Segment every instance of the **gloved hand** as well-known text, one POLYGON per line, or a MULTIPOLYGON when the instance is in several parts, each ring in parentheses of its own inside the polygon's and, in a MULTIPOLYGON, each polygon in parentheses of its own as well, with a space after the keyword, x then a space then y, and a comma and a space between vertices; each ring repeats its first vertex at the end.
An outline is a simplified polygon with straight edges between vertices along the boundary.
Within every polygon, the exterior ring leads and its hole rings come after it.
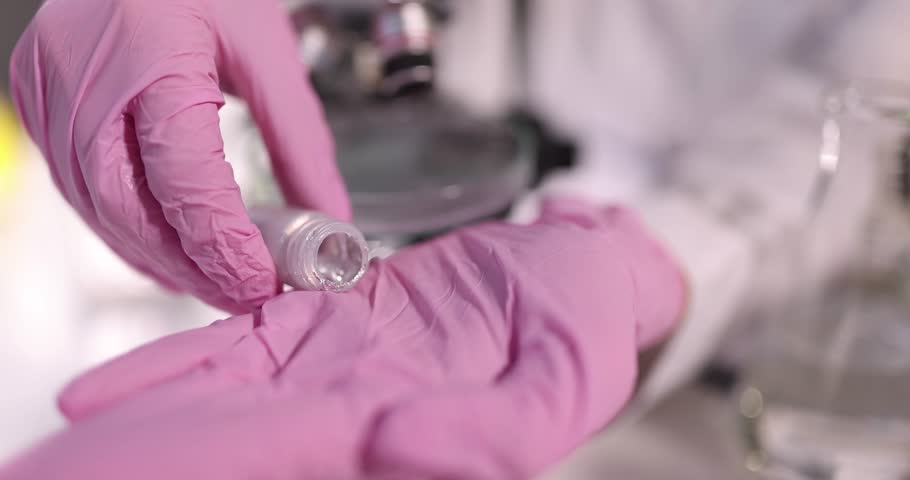
POLYGON ((60 407, 76 423, 0 471, 1 480, 50 478, 121 479, 344 479, 377 478, 526 479, 553 463, 610 420, 630 397, 635 382, 637 350, 655 343, 671 329, 682 308, 684 293, 680 273, 628 212, 620 210, 594 211, 563 206, 549 209, 543 221, 533 226, 490 224, 465 229, 374 263, 356 289, 349 293, 291 292, 268 302, 259 311, 165 338, 127 354, 77 379, 60 396, 60 407))
POLYGON ((126 261, 172 290, 191 292, 214 306, 243 314, 278 293, 279 284, 274 266, 258 231, 248 218, 229 164, 224 161, 217 109, 224 103, 221 86, 245 97, 261 130, 288 203, 319 210, 344 220, 350 216, 349 203, 333 159, 332 143, 318 101, 307 82, 287 15, 276 0, 55 0, 46 2, 19 41, 11 60, 11 95, 25 126, 46 157, 56 186, 91 227, 126 261))

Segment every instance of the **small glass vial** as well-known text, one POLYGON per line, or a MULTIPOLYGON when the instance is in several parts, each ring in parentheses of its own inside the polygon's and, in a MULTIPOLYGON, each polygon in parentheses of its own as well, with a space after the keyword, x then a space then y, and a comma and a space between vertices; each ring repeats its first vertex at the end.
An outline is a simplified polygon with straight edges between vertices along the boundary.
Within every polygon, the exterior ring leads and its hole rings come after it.
POLYGON ((370 258, 368 244, 360 231, 351 224, 335 220, 316 212, 288 208, 256 207, 249 210, 250 217, 260 230, 267 246, 275 262, 280 280, 293 288, 303 290, 323 290, 339 292, 348 290, 356 284, 366 271, 370 258))

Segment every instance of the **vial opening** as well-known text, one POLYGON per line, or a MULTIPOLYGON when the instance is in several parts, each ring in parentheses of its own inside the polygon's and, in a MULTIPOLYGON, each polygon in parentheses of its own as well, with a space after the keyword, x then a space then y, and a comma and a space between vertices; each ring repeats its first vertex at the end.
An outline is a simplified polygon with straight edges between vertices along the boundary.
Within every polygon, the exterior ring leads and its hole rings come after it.
POLYGON ((316 273, 320 281, 328 290, 344 290, 351 287, 363 272, 366 261, 365 254, 360 241, 347 233, 337 232, 328 235, 323 239, 319 246, 316 258, 316 273))

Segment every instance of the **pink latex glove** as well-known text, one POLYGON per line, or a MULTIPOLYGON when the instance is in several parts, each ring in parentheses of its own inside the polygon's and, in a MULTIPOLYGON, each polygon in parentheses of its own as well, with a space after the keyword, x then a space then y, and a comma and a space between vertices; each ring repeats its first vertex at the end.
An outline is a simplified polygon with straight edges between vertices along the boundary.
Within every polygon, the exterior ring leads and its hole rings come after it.
POLYGON ((315 479, 526 479, 552 464, 608 422, 630 397, 635 383, 637 350, 653 343, 670 331, 682 308, 684 292, 681 274, 629 213, 621 210, 595 211, 560 207, 535 226, 491 224, 469 228, 374 263, 355 291, 349 293, 293 292, 267 302, 260 312, 217 322, 212 326, 171 336, 122 356, 77 379, 61 394, 60 406, 74 424, 0 471, 0 479, 315 479))
POLYGON ((225 162, 217 109, 225 102, 220 87, 227 85, 246 99, 262 131, 287 200, 294 205, 321 210, 341 219, 350 217, 349 202, 334 162, 332 143, 318 101, 307 82, 287 15, 276 0, 53 0, 42 7, 18 43, 11 60, 11 93, 25 126, 47 159, 55 184, 69 202, 110 247, 132 265, 173 290, 191 292, 211 304, 235 313, 248 312, 279 292, 274 264, 259 233, 247 216, 230 165, 225 162))

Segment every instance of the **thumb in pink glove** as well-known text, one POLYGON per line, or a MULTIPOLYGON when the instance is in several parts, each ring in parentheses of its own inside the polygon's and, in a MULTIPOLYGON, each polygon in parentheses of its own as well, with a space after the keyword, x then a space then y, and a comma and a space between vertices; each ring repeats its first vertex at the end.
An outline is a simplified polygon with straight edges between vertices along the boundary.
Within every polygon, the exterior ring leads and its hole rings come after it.
POLYGON ((629 398, 635 382, 637 348, 669 330, 680 311, 684 292, 679 272, 627 211, 581 212, 573 208, 571 216, 549 216, 536 226, 489 224, 466 229, 379 261, 351 293, 293 292, 267 302, 259 314, 236 317, 205 328, 168 337, 123 356, 74 381, 61 396, 61 406, 75 424, 9 465, 0 478, 183 479, 213 478, 330 479, 389 478, 525 479, 539 473, 605 425, 629 398))
POLYGON ((349 203, 334 162, 331 140, 317 100, 306 81, 306 73, 297 56, 295 41, 286 14, 276 0, 57 0, 44 4, 18 43, 11 60, 11 93, 24 124, 47 160, 55 184, 69 202, 109 246, 133 266, 171 289, 190 292, 214 305, 233 312, 246 312, 279 292, 276 271, 260 235, 247 216, 230 166, 224 160, 217 109, 225 102, 219 86, 227 83, 247 100, 262 131, 287 200, 293 205, 320 210, 344 220, 350 216, 349 203))

